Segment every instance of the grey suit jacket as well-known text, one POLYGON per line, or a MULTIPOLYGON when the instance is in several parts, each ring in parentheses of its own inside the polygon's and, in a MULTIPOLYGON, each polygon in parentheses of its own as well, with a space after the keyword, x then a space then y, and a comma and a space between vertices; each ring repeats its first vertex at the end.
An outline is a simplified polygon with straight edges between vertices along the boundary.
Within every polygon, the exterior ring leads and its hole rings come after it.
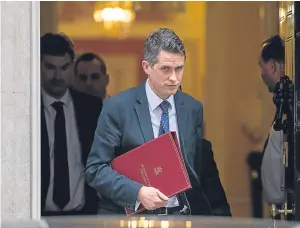
POLYGON ((269 204, 283 204, 285 200, 285 192, 283 187, 285 186, 285 167, 283 164, 283 131, 275 131, 272 125, 268 141, 266 145, 262 161, 261 170, 261 175, 263 191, 264 196, 266 200, 269 204))
MULTIPOLYGON (((133 211, 139 190, 143 185, 133 181, 113 170, 109 164, 113 159, 153 139, 154 138, 145 88, 145 82, 139 86, 125 91, 117 95, 110 97, 104 104, 102 111, 98 120, 98 125, 95 133, 94 140, 87 162, 85 173, 87 183, 96 190, 102 197, 100 204, 100 213, 124 213, 124 206, 133 211)), ((203 111, 201 103, 185 93, 178 91, 174 97, 176 109, 181 149, 183 154, 184 159, 192 184, 199 183, 199 180, 194 169, 194 159, 196 151, 201 151, 201 144, 199 147, 199 142, 202 138, 202 127, 203 111)))

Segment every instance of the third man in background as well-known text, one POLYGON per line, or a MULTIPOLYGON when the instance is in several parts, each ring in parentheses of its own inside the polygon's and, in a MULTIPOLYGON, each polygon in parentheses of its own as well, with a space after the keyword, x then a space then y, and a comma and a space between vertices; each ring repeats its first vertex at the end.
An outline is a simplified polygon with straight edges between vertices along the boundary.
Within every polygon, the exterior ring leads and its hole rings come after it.
POLYGON ((81 92, 95 96, 103 100, 103 101, 108 97, 107 92, 107 87, 109 83, 109 76, 107 73, 107 68, 105 63, 103 59, 99 56, 93 53, 85 53, 78 57, 75 63, 74 69, 75 73, 74 84, 75 89, 81 92))

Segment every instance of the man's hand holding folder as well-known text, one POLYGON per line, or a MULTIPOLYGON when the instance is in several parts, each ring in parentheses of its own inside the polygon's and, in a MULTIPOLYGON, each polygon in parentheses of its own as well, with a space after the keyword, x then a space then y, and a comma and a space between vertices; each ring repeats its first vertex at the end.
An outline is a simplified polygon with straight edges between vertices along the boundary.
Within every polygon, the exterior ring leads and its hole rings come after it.
MULTIPOLYGON (((157 189, 152 187, 143 186, 140 190, 138 196, 138 201, 148 210, 154 210, 158 208, 165 207, 168 201, 168 197, 161 192, 157 189)), ((136 211, 137 209, 139 205, 137 205, 136 211)))
POLYGON ((136 211, 131 211, 125 209, 127 215, 138 213, 146 209, 149 210, 153 210, 158 208, 165 207, 168 202, 168 199, 191 188, 191 185, 177 138, 176 132, 168 132, 114 159, 111 164, 112 168, 118 173, 127 177, 132 180, 140 183, 144 185, 140 190, 137 199, 136 211))

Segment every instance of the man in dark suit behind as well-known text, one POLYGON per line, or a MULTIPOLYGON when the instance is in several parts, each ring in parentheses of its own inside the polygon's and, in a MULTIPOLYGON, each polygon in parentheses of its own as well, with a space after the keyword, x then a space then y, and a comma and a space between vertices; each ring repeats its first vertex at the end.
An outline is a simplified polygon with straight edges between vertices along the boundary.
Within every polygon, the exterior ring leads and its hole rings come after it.
POLYGON ((96 191, 89 187, 86 183, 83 175, 84 169, 93 139, 98 117, 102 108, 102 101, 98 98, 81 93, 68 88, 70 79, 73 73, 74 50, 71 42, 66 36, 48 33, 41 37, 41 95, 41 166, 42 170, 41 179, 41 216, 54 215, 70 215, 95 214, 97 210, 97 203, 98 203, 96 191))
MULTIPOLYGON (((171 29, 158 29, 147 37, 144 48, 144 59, 142 63, 143 68, 148 77, 147 81, 135 88, 130 89, 108 99, 104 104, 103 110, 99 118, 94 140, 87 164, 85 172, 87 182, 102 195, 99 213, 113 214, 120 213, 124 214, 124 207, 135 211, 140 203, 148 210, 144 213, 157 214, 193 214, 189 203, 194 199, 189 197, 189 191, 177 195, 169 199, 158 189, 144 186, 121 175, 114 171, 109 164, 114 158, 127 152, 147 142, 168 131, 176 131, 183 156, 193 188, 198 187, 198 203, 202 205, 202 214, 212 214, 209 202, 205 196, 199 179, 195 171, 194 160, 196 153, 201 152, 202 126, 203 113, 202 104, 190 96, 177 90, 182 80, 186 56, 183 44, 179 37, 171 29)), ((176 177, 170 177, 170 181, 174 181, 176 177)))
MULTIPOLYGON (((219 174, 216 163, 214 159, 214 156, 211 142, 203 138, 202 141, 202 146, 201 153, 197 153, 195 157, 195 170, 202 184, 203 191, 207 198, 210 204, 213 215, 220 216, 231 216, 230 206, 227 201, 226 195, 220 179, 219 174)), ((202 208, 201 204, 197 203, 197 190, 196 188, 192 190, 194 193, 192 198, 194 198, 191 204, 192 210, 194 209, 195 213, 201 215, 202 208)))

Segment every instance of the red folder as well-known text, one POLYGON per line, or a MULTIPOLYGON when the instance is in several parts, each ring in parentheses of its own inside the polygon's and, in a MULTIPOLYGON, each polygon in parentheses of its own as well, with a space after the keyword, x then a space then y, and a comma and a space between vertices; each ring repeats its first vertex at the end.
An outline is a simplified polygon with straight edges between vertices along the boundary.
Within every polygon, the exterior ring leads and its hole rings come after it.
MULTIPOLYGON (((125 176, 132 180, 140 183, 145 186, 154 187, 158 189, 169 198, 191 188, 191 184, 189 178, 178 142, 176 132, 168 132, 114 159, 111 164, 112 168, 120 174, 125 176)), ((132 211, 125 208, 126 214, 131 215, 144 211, 145 209, 141 203, 137 211, 132 211)))

